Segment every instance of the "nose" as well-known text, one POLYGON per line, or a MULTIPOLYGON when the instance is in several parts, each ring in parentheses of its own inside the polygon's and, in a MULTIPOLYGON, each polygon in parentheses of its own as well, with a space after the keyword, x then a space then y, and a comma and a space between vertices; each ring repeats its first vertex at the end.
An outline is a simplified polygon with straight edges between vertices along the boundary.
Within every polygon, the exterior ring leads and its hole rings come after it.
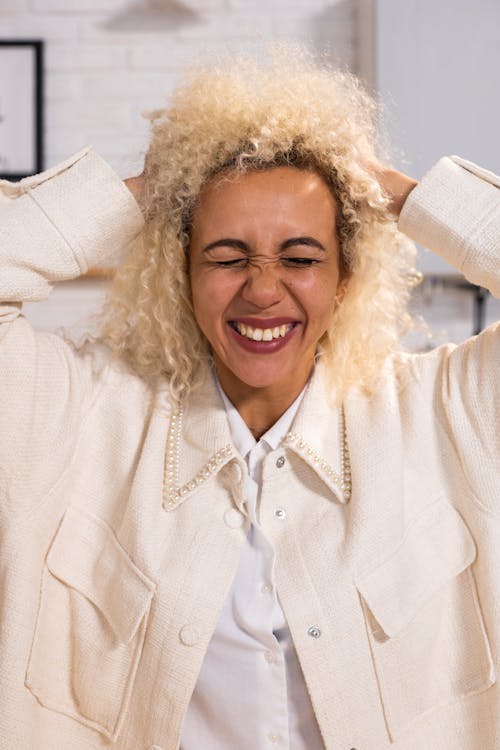
POLYGON ((257 263, 255 260, 248 265, 246 278, 241 293, 244 300, 254 305, 259 309, 263 309, 271 307, 282 300, 285 292, 283 284, 280 275, 277 261, 263 260, 257 263))

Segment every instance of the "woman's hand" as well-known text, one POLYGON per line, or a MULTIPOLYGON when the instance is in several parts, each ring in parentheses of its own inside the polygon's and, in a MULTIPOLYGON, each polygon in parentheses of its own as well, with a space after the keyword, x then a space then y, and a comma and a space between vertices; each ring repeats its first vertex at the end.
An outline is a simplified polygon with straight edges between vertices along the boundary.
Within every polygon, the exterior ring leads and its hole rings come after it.
POLYGON ((409 194, 419 182, 399 171, 386 167, 378 162, 370 162, 367 169, 372 173, 379 183, 382 189, 389 199, 389 209, 394 216, 398 219, 403 206, 409 194))
POLYGON ((145 181, 144 177, 144 173, 133 177, 127 178, 123 181, 134 197, 140 206, 144 190, 145 181))
POLYGON ((360 136, 357 146, 360 164, 364 169, 374 177, 389 200, 389 209, 397 221, 402 208, 407 198, 411 191, 419 182, 411 178, 403 173, 388 167, 379 161, 372 146, 368 141, 365 136, 360 136))

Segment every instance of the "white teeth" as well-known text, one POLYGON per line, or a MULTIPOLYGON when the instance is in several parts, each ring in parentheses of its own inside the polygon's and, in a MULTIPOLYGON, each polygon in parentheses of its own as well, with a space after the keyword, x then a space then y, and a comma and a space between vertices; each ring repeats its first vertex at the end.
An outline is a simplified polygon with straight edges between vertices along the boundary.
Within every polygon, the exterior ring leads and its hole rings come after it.
POLYGON ((286 336, 293 326, 290 324, 286 324, 272 328, 268 328, 264 329, 260 328, 255 328, 236 321, 235 326, 239 334, 251 340, 258 341, 271 341, 286 336))

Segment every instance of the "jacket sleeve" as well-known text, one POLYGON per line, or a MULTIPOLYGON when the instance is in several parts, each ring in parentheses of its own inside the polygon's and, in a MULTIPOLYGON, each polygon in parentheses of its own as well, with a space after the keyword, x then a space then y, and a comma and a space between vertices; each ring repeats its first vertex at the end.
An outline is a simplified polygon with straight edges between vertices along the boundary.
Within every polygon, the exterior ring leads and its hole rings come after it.
MULTIPOLYGON (((399 228, 412 238, 445 258, 471 282, 486 287, 495 297, 500 297, 500 177, 458 157, 441 159, 409 196, 400 217, 399 228)), ((445 428, 458 454, 466 479, 483 506, 496 514, 500 513, 500 322, 457 346, 447 345, 419 359, 419 368, 431 367, 435 374, 433 400, 434 412, 445 428)), ((428 373, 420 373, 424 383, 428 373)))
POLYGON ((473 283, 485 287, 496 297, 500 297, 500 177, 458 157, 443 157, 430 171, 410 194, 402 209, 398 225, 400 230, 417 242, 441 256, 473 283))
POLYGON ((79 355, 68 342, 51 333, 34 331, 22 314, 23 300, 37 301, 47 298, 55 282, 77 277, 93 265, 113 260, 142 228, 141 210, 123 183, 103 160, 87 148, 57 167, 15 184, 0 180, 0 508, 14 513, 31 507, 47 493, 70 463, 82 419, 91 401, 98 379, 91 358, 79 355))

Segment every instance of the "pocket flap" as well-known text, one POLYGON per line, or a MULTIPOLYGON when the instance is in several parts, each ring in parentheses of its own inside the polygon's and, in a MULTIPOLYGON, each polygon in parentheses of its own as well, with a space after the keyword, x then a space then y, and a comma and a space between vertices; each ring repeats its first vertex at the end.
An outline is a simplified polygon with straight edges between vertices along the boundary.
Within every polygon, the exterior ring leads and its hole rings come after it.
POLYGON ((131 560, 119 543, 110 527, 103 520, 71 506, 65 513, 47 557, 47 567, 53 575, 85 596, 101 611, 116 635, 124 643, 129 643, 135 635, 142 619, 148 610, 156 584, 143 574, 131 560))
POLYGON ((457 511, 447 501, 439 500, 426 509, 409 527, 400 543, 382 562, 378 563, 367 573, 356 578, 356 586, 385 635, 392 638, 405 627, 417 613, 420 607, 437 592, 444 583, 459 574, 474 561, 476 554, 475 543, 465 523, 457 511))

